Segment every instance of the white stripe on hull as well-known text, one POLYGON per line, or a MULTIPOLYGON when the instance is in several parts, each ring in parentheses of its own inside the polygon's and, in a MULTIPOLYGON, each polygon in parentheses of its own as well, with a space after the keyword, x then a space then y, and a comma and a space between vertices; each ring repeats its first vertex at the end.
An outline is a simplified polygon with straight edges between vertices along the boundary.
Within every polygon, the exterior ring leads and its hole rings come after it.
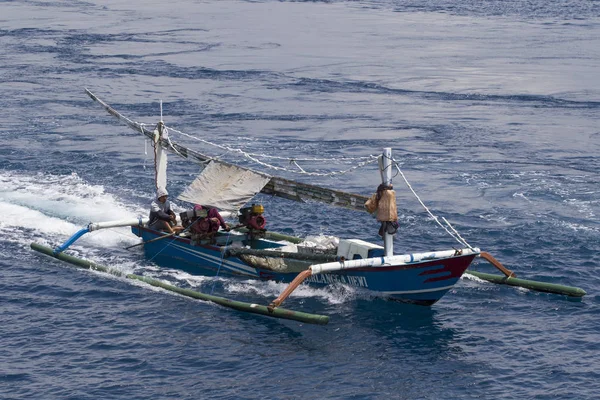
POLYGON ((381 293, 387 295, 398 295, 413 294, 426 293, 440 291, 448 290, 454 287, 454 284, 449 286, 442 287, 430 289, 413 290, 405 291, 382 291, 378 293, 381 293))

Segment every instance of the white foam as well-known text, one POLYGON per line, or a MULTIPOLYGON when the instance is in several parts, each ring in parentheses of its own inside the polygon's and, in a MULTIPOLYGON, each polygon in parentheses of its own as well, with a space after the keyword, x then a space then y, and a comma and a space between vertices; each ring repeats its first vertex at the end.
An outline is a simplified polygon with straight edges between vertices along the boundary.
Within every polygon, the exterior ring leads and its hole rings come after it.
MULTIPOLYGON (((0 231, 6 233, 5 238, 17 242, 29 243, 33 237, 43 237, 56 245, 86 226, 90 222, 124 219, 137 217, 141 210, 125 206, 112 194, 106 193, 102 185, 92 185, 85 182, 76 174, 72 174, 63 176, 41 173, 32 176, 9 171, 0 171, 0 207, 3 211, 3 216, 0 220, 0 231)), ((115 228, 109 230, 99 231, 86 235, 80 239, 79 243, 108 247, 129 243, 135 243, 139 240, 129 232, 129 228, 115 228)))
POLYGON ((112 194, 105 192, 103 185, 91 185, 85 182, 75 173, 63 176, 39 173, 34 176, 29 176, 3 170, 0 174, 0 201, 22 206, 30 209, 39 211, 46 215, 66 219, 70 221, 86 223, 92 221, 112 220, 137 217, 137 215, 118 201, 112 194))
POLYGON ((598 205, 598 201, 587 201, 576 199, 567 199, 562 201, 563 203, 574 208, 578 212, 588 219, 595 219, 596 216, 593 210, 593 207, 598 205))
POLYGON ((581 232, 600 233, 600 229, 596 227, 583 225, 578 223, 563 221, 556 221, 555 223, 561 228, 565 228, 571 230, 575 232, 581 232))
MULTIPOLYGON (((330 304, 342 304, 360 297, 360 293, 356 288, 328 286, 327 288, 317 288, 307 285, 301 285, 291 293, 290 298, 317 298, 325 301, 330 304)), ((253 293, 268 299, 274 299, 278 297, 288 285, 284 283, 278 283, 271 281, 264 281, 250 280, 244 281, 232 280, 225 283, 225 291, 235 294, 240 293, 253 293)))
POLYGON ((160 268, 145 267, 145 276, 151 277, 155 279, 162 279, 166 276, 174 279, 178 281, 187 283, 190 287, 195 289, 201 287, 202 284, 208 282, 212 282, 214 278, 213 277, 192 275, 186 272, 179 270, 160 268))
POLYGON ((530 203, 532 203, 532 201, 522 192, 516 192, 511 196, 514 198, 521 198, 525 200, 530 203))

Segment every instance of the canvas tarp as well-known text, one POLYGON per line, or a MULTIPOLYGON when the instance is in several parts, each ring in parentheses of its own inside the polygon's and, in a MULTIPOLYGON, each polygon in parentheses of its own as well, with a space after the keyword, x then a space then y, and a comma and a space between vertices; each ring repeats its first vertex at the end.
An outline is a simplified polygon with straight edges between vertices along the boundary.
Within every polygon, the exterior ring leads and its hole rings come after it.
POLYGON ((217 162, 210 162, 199 175, 177 199, 194 204, 210 206, 226 211, 237 211, 259 192, 269 181, 271 177, 265 174, 261 174, 245 169, 238 168, 231 165, 227 165, 217 162))

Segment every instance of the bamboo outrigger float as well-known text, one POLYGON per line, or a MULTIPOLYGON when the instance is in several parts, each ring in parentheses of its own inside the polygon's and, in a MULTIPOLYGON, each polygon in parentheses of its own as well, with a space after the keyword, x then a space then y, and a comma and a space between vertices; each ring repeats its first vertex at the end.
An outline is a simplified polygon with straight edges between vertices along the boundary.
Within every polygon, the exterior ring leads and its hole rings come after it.
MULTIPOLYGON (((386 148, 378 159, 382 182, 376 194, 370 197, 320 187, 271 176, 212 158, 172 142, 161 119, 154 130, 149 130, 144 125, 126 118, 86 89, 86 93, 109 113, 153 141, 155 152, 156 187, 166 187, 166 150, 206 166, 202 173, 179 198, 184 201, 215 205, 198 200, 192 188, 223 176, 241 183, 241 175, 254 186, 246 189, 250 195, 237 204, 242 205, 259 191, 264 193, 298 201, 307 199, 351 209, 376 213, 381 224, 382 246, 355 239, 340 239, 333 252, 320 250, 302 251, 302 239, 266 231, 262 205, 240 209, 240 223, 235 230, 191 234, 185 232, 197 223, 208 220, 206 214, 181 213, 181 221, 195 218, 181 234, 166 234, 148 227, 146 218, 89 224, 55 249, 31 243, 32 249, 81 267, 116 274, 194 298, 210 301, 239 310, 279 318, 286 318, 308 323, 327 324, 328 317, 285 310, 280 307, 286 298, 302 283, 320 286, 339 284, 367 289, 380 296, 398 301, 431 306, 445 295, 466 272, 493 283, 517 286, 537 291, 553 293, 581 299, 586 293, 582 289, 554 284, 519 279, 490 254, 468 244, 444 218, 450 230, 443 228, 465 247, 457 249, 397 255, 393 251, 393 236, 397 228, 397 217, 395 193, 392 187, 392 156, 390 148, 386 148), (208 271, 225 274, 290 283, 281 295, 267 306, 238 302, 177 287, 155 280, 131 274, 126 275, 91 262, 67 255, 64 251, 87 232, 117 226, 130 226, 133 233, 142 239, 141 245, 148 256, 164 264, 193 273, 203 274, 208 271), (497 268, 504 275, 492 275, 467 269, 475 258, 481 258, 497 268)), ((204 186, 200 193, 211 192, 204 186)), ((436 222, 441 225, 435 216, 430 213, 436 222)))
POLYGON ((304 313, 280 308, 276 310, 271 310, 264 306, 232 300, 170 285, 160 281, 146 277, 133 274, 125 274, 120 271, 97 264, 93 262, 59 252, 47 247, 32 242, 31 248, 37 251, 73 265, 80 268, 107 273, 112 275, 129 279, 141 281, 155 287, 159 287, 168 291, 199 300, 209 301, 225 307, 232 308, 240 311, 263 315, 276 318, 295 320, 300 322, 323 325, 327 324, 329 320, 328 316, 304 313))

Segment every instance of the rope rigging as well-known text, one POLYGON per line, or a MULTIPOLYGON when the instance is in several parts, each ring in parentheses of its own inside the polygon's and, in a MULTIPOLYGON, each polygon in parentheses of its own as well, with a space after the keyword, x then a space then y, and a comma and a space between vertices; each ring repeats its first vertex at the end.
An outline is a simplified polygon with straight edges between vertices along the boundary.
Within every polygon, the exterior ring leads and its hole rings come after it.
MULTIPOLYGON (((378 157, 373 155, 358 157, 324 158, 303 158, 275 156, 264 154, 247 152, 242 149, 216 143, 185 133, 171 127, 167 127, 170 131, 224 151, 227 153, 237 154, 257 164, 269 169, 311 176, 333 176, 342 175, 356 170, 376 161, 378 157), (328 172, 314 172, 308 171, 297 163, 302 161, 307 162, 315 162, 340 163, 359 162, 347 169, 328 172), (288 161, 290 165, 294 165, 297 169, 290 168, 274 165, 260 159, 270 159, 275 160, 288 161)), ((168 143, 174 151, 179 154, 173 146, 169 138, 168 143)))
POLYGON ((438 217, 433 214, 430 210, 424 203, 415 191, 400 168, 399 163, 393 160, 393 164, 396 168, 398 172, 395 176, 400 175, 403 179, 409 189, 421 205, 433 220, 435 222, 449 234, 455 240, 462 245, 466 246, 471 249, 474 248, 469 244, 466 241, 450 223, 443 217, 441 218, 447 226, 445 226, 440 222, 438 217))

